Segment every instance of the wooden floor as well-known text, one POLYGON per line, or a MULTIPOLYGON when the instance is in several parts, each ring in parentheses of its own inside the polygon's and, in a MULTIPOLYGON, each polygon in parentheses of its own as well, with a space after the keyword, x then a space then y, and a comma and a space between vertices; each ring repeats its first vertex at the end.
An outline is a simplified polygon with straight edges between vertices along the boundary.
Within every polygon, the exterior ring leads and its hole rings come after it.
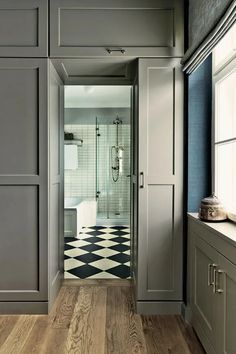
POLYGON ((60 354, 67 353, 90 354, 190 354, 204 354, 203 350, 191 328, 183 322, 180 316, 140 316, 134 313, 133 300, 130 282, 126 280, 92 280, 72 280, 65 281, 50 315, 0 316, 0 354, 16 354, 20 353, 29 354, 37 353, 60 354))

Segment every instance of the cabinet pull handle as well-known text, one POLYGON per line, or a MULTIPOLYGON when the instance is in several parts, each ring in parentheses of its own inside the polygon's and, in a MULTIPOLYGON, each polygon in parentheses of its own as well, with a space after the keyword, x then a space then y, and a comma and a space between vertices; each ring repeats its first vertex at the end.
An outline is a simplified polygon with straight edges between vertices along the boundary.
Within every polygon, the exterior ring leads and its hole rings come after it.
POLYGON ((140 172, 140 188, 142 188, 143 190, 144 186, 144 172, 140 172))
POLYGON ((221 269, 218 269, 216 272, 215 279, 216 277, 216 293, 220 294, 223 293, 223 289, 221 288, 220 287, 220 275, 224 273, 221 269))
POLYGON ((217 265, 216 264, 212 264, 213 274, 213 279, 212 283, 213 287, 213 293, 216 293, 216 273, 217 269, 216 271, 217 265))
POLYGON ((106 48, 106 51, 110 54, 112 54, 114 52, 119 52, 123 54, 127 53, 126 52, 126 50, 122 48, 106 48))
POLYGON ((214 286, 214 277, 212 276, 212 272, 217 266, 217 265, 213 263, 214 264, 208 264, 208 286, 214 286))
POLYGON ((212 276, 212 267, 213 265, 212 264, 208 264, 208 286, 212 286, 213 285, 212 276))

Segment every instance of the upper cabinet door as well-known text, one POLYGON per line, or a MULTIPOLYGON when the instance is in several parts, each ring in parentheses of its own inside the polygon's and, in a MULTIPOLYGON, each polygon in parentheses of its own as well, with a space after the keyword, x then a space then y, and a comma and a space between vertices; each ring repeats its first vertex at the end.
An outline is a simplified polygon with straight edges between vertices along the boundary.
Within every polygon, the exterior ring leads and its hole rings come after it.
POLYGON ((50 53, 51 57, 96 56, 106 56, 110 57, 123 56, 139 57, 146 56, 170 57, 183 55, 184 48, 183 37, 184 22, 183 11, 183 0, 103 0, 99 1, 95 0, 51 0, 50 13, 50 24, 51 44, 50 53))
POLYGON ((138 219, 138 300, 142 301, 149 300, 163 301, 167 300, 182 301, 182 237, 183 183, 183 78, 180 65, 180 59, 139 59, 139 186, 138 219))
POLYGON ((48 0, 0 0, 0 57, 47 57, 48 53, 48 0))

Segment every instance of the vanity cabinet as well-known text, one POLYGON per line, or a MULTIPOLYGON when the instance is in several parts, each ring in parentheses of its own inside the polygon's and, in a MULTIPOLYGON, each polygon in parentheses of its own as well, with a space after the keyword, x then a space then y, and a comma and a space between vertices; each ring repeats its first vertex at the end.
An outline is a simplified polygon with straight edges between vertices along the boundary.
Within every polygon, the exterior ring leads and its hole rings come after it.
POLYGON ((0 57, 47 57, 48 53, 48 0, 0 0, 0 57))
POLYGON ((213 232, 206 229, 203 223, 189 220, 189 236, 191 265, 190 270, 191 274, 189 279, 191 279, 190 296, 190 305, 192 316, 192 323, 207 352, 207 353, 228 354, 234 354, 236 347, 236 338, 235 334, 236 322, 236 258, 231 259, 231 255, 227 246, 222 239, 216 240, 220 237, 213 232))
POLYGON ((177 0, 99 0, 50 0, 50 57, 89 57, 93 56, 102 57, 145 57, 150 56, 167 57, 182 56, 184 51, 183 34, 184 28, 183 1, 177 0))

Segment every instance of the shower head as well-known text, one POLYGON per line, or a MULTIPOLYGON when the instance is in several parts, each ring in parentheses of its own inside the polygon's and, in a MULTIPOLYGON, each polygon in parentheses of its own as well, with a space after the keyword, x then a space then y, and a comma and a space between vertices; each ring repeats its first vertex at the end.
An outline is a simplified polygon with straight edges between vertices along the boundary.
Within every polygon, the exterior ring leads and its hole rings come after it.
POLYGON ((118 124, 122 124, 122 120, 117 116, 117 117, 113 122, 113 124, 118 125, 118 124))

